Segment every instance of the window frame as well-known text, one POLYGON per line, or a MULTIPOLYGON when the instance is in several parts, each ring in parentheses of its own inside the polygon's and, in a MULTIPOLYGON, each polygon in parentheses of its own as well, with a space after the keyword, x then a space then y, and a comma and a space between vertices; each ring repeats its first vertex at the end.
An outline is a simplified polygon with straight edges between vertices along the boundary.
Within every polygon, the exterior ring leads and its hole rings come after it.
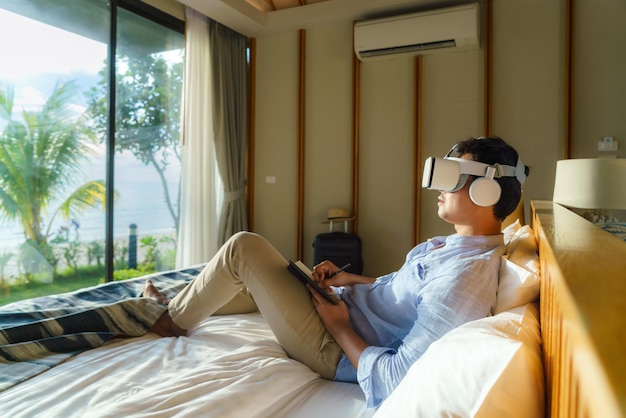
POLYGON ((114 184, 115 158, 115 142, 116 120, 115 116, 116 90, 116 68, 117 32, 118 8, 124 9, 141 17, 152 21, 171 30, 184 34, 185 30, 185 22, 139 0, 110 0, 110 24, 108 52, 108 73, 109 77, 108 90, 108 121, 107 140, 106 193, 105 242, 105 282, 113 281, 115 269, 114 262, 114 187, 109 186, 114 184))

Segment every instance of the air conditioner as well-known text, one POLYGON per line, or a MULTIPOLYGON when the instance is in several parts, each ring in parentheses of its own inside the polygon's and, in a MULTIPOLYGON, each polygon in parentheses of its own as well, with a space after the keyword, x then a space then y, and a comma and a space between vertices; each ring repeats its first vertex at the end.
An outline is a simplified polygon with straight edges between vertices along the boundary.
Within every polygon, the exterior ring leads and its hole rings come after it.
POLYGON ((357 57, 363 61, 401 55, 415 55, 475 48, 479 48, 479 7, 478 2, 464 5, 390 17, 356 22, 354 26, 354 47, 357 57))

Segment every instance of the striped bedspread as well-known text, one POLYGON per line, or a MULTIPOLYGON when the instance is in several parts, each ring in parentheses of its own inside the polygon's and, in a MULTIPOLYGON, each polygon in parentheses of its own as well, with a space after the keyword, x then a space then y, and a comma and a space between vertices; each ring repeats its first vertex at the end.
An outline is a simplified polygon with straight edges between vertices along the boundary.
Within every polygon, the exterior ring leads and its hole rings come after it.
POLYGON ((177 293, 203 269, 203 264, 194 267, 148 275, 133 279, 108 283, 68 293, 25 300, 0 307, 0 392, 40 373, 85 350, 99 346, 116 335, 142 336, 167 308, 151 300, 140 297, 146 279, 150 278, 159 289, 170 298, 177 293))

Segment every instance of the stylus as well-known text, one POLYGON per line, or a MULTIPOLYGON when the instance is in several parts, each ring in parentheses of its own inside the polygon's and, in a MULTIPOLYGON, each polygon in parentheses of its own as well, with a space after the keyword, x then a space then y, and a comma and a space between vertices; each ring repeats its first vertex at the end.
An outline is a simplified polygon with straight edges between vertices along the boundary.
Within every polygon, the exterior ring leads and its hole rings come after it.
POLYGON ((351 266, 351 263, 348 263, 333 273, 327 278, 325 279, 330 279, 334 277, 351 266))

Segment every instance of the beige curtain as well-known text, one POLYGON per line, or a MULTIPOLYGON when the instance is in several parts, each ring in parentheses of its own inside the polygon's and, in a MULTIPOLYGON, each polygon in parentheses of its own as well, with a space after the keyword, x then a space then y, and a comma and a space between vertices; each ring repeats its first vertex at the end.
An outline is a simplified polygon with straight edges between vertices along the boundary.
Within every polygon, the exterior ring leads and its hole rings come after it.
POLYGON ((217 163, 224 191, 219 223, 218 241, 221 245, 233 234, 248 228, 245 197, 245 160, 247 129, 247 105, 248 83, 247 38, 214 21, 209 21, 209 39, 212 65, 213 95, 213 123, 217 163))
POLYGON ((188 7, 186 11, 184 96, 183 101, 183 136, 184 140, 182 155, 180 221, 176 265, 179 268, 205 262, 211 259, 219 247, 218 240, 218 200, 220 192, 217 187, 219 180, 215 165, 214 134, 212 111, 212 86, 208 18, 188 7))

